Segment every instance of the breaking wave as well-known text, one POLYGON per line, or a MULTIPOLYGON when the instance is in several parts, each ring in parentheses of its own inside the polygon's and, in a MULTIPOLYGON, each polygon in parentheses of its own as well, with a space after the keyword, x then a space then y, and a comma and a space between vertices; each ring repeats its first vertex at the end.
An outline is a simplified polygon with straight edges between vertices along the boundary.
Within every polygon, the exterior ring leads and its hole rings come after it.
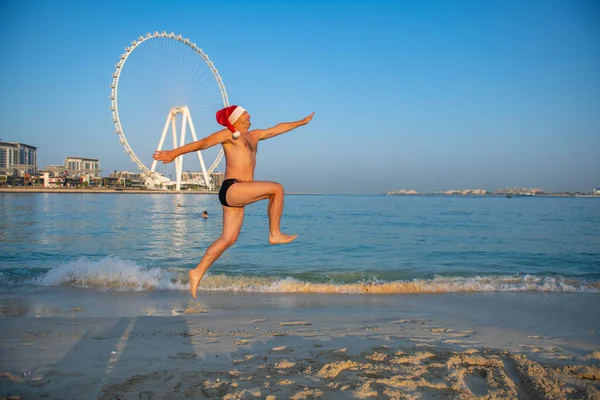
MULTIPOLYGON (((321 281, 317 282, 290 277, 280 277, 214 274, 209 274, 203 279, 199 290, 269 293, 310 293, 333 294, 409 294, 479 292, 515 292, 524 291, 600 293, 600 282, 591 280, 559 276, 519 275, 498 275, 461 277, 455 276, 438 276, 431 278, 385 281, 375 279, 352 282, 321 281)), ((188 291, 188 269, 178 268, 144 267, 134 262, 116 257, 107 257, 98 261, 93 261, 83 258, 51 269, 34 276, 20 281, 25 284, 41 286, 66 286, 125 291, 168 290, 188 291)), ((15 281, 5 274, 0 277, 0 281, 15 281)))

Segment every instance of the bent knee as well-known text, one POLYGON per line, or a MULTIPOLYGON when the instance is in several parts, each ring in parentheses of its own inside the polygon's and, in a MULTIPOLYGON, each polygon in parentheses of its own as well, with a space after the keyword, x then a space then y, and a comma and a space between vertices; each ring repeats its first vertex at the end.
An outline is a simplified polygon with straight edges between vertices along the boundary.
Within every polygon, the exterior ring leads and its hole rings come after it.
POLYGON ((284 188, 282 184, 278 183, 273 183, 273 187, 272 190, 274 194, 284 194, 284 188))
POLYGON ((227 248, 233 245, 237 240, 239 235, 229 235, 225 236, 222 236, 221 239, 226 247, 227 248))

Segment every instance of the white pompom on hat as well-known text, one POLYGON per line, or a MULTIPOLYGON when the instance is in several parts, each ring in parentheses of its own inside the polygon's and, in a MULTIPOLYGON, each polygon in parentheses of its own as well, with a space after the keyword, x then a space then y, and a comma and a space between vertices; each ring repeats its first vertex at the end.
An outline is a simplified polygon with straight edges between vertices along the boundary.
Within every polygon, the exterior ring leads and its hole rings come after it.
POLYGON ((219 124, 229 129, 233 134, 233 139, 238 139, 241 133, 235 129, 233 125, 246 110, 240 106, 233 105, 217 111, 216 115, 216 119, 219 124))

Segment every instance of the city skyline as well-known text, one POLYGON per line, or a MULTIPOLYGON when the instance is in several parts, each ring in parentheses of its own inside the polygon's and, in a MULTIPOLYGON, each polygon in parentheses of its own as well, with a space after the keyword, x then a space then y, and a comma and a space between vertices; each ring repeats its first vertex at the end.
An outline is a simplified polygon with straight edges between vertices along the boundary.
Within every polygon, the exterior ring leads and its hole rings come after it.
MULTIPOLYGON (((592 193, 597 194, 600 192, 600 188, 596 186, 580 190, 568 191, 570 190, 546 190, 539 187, 526 188, 513 186, 493 189, 487 188, 440 188, 428 191, 419 191, 412 189, 399 189, 389 190, 382 192, 389 195, 408 194, 468 194, 481 195, 497 193, 525 193, 529 194, 536 193, 592 193)), ((95 162, 94 176, 100 177, 100 172, 104 172, 104 169, 99 169, 99 159, 73 156, 64 156, 64 164, 48 164, 42 167, 35 164, 30 164, 40 171, 50 171, 53 173, 63 169, 71 171, 80 171, 81 169, 66 164, 72 164, 74 159, 78 159, 95 162)), ((137 175, 142 175, 144 171, 136 170, 106 170, 107 174, 102 175, 106 178, 116 174, 137 175)), ((181 172, 189 178, 192 176, 201 175, 202 171, 185 170, 181 172)), ((7 142, 16 145, 23 145, 37 149, 36 147, 21 143, 15 142, 7 142)), ((214 170, 216 174, 223 174, 223 171, 214 170)), ((35 159, 38 159, 36 154, 35 159)), ((0 159, 2 158, 0 153, 0 159)))
MULTIPOLYGON (((342 8, 331 2, 293 1, 284 5, 274 2, 234 2, 236 12, 249 22, 242 37, 236 29, 221 29, 231 4, 185 2, 185 13, 166 2, 65 2, 51 5, 40 1, 3 3, 2 45, 13 58, 2 66, 4 90, 0 100, 2 120, 0 135, 5 141, 26 143, 39 148, 39 165, 52 165, 68 154, 100 159, 104 171, 136 170, 114 133, 109 106, 111 74, 125 47, 140 35, 156 31, 178 32, 194 41, 207 53, 222 75, 231 104, 242 104, 252 115, 253 127, 261 128, 316 112, 314 122, 300 130, 260 144, 256 179, 281 181, 289 192, 352 193, 382 193, 402 187, 428 192, 450 188, 541 187, 549 191, 588 191, 600 185, 600 76, 599 3, 584 1, 474 2, 349 2, 342 8), (109 18, 114 28, 104 29, 109 18)), ((150 136, 154 147, 163 126, 157 126, 150 136)), ((201 138, 212 131, 201 130, 197 133, 201 138)), ((149 160, 151 152, 145 151, 140 155, 149 160)), ((140 106, 146 107, 145 98, 140 98, 140 106)), ((224 161, 217 170, 224 171, 224 161)))

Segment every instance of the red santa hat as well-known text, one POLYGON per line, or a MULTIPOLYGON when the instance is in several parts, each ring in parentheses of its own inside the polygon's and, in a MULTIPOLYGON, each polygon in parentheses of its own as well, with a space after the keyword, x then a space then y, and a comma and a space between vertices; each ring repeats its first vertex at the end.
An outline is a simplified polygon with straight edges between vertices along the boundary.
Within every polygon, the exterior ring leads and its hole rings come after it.
POLYGON ((233 125, 246 110, 240 106, 232 105, 232 106, 224 108, 216 112, 216 119, 219 124, 226 127, 233 133, 233 139, 239 138, 240 134, 233 126, 233 125))

